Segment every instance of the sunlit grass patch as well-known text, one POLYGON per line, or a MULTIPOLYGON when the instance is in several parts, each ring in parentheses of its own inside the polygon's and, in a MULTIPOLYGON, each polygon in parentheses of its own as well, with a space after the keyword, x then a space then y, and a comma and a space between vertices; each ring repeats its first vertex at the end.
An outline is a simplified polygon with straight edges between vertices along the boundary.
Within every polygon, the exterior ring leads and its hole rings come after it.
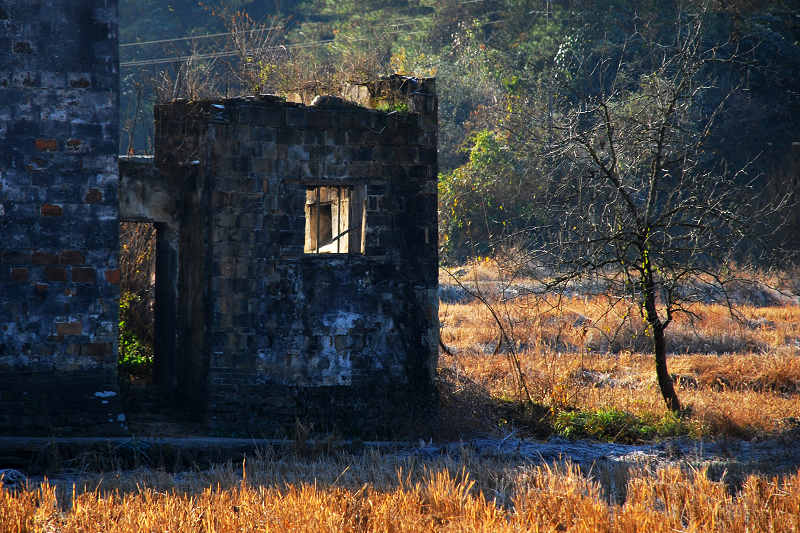
POLYGON ((133 476, 131 489, 101 487, 59 495, 50 483, 16 493, 0 490, 0 532, 31 532, 35 531, 131 533, 145 531, 224 533, 245 531, 372 532, 462 531, 467 532, 574 531, 578 532, 611 531, 796 531, 800 526, 800 472, 784 476, 748 476, 737 490, 723 480, 712 479, 706 471, 668 467, 652 471, 628 469, 611 472, 598 467, 586 472, 569 462, 512 468, 466 462, 397 466, 381 457, 366 460, 372 470, 364 471, 365 461, 354 458, 357 473, 342 480, 349 470, 334 460, 315 464, 311 471, 305 466, 305 480, 295 477, 304 467, 273 459, 256 461, 241 477, 233 475, 234 467, 227 467, 227 475, 187 489, 159 488, 133 476))
MULTIPOLYGON (((509 358, 512 354, 519 362, 534 401, 561 415, 566 433, 613 440, 614 434, 602 431, 594 435, 565 422, 571 417, 582 421, 588 413, 615 412, 641 422, 664 417, 665 409, 656 380, 647 330, 635 306, 603 296, 566 296, 549 300, 526 294, 505 300, 496 295, 486 297, 513 341, 499 346, 500 334, 495 318, 482 302, 440 303, 441 339, 452 353, 440 355, 440 366, 483 388, 489 397, 504 401, 523 401, 509 358)), ((692 315, 678 315, 667 330, 668 366, 686 409, 680 432, 648 430, 641 434, 643 440, 676 433, 708 437, 722 436, 753 437, 783 431, 800 417, 800 305, 764 307, 738 305, 732 310, 725 305, 696 303, 691 306, 692 315)), ((481 265, 483 278, 488 278, 487 267, 481 265)), ((547 422, 554 427, 557 419, 552 417, 547 422)), ((632 439, 624 430, 619 436, 632 439)))

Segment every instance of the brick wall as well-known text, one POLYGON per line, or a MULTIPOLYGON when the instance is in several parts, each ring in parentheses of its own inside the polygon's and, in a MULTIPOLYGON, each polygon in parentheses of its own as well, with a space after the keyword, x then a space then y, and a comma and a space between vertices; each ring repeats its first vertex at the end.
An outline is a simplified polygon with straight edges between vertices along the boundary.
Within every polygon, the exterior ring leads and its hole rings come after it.
POLYGON ((116 398, 116 359, 119 274, 117 268, 118 236, 117 193, 118 91, 117 0, 0 0, 0 433, 111 433, 122 429, 122 418, 116 398))
POLYGON ((173 407, 178 402, 218 431, 262 435, 284 431, 297 419, 350 435, 401 435, 435 410, 433 379, 437 353, 436 99, 434 81, 396 76, 345 90, 346 97, 367 106, 399 111, 378 111, 329 97, 307 107, 270 96, 194 103, 178 102, 157 107, 155 170, 145 161, 123 160, 127 181, 120 201, 116 151, 118 131, 117 10, 114 0, 0 0, 0 434, 110 434, 126 430, 117 392, 118 234, 120 217, 157 223, 157 360, 155 376, 173 407), (347 253, 306 253, 331 248, 332 240, 345 239, 347 253))
POLYGON ((435 407, 432 383, 438 350, 437 282, 436 105, 434 81, 394 77, 387 81, 412 112, 380 112, 330 98, 308 107, 269 97, 162 105, 156 109, 156 164, 164 174, 182 174, 191 191, 182 201, 186 212, 181 231, 181 341, 186 394, 196 394, 198 406, 205 405, 210 426, 229 431, 268 434, 300 417, 321 428, 336 428, 351 434, 400 434, 414 417, 418 418, 435 407), (362 199, 366 214, 363 247, 351 246, 348 254, 304 254, 309 197, 316 187, 340 188, 362 199))

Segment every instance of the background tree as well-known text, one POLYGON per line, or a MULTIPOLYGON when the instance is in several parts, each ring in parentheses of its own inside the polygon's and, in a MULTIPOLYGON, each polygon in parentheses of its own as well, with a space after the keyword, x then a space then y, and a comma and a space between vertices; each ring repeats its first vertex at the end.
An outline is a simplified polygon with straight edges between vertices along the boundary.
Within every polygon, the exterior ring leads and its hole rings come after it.
POLYGON ((502 120, 510 147, 517 154, 536 154, 527 161, 529 177, 542 181, 543 193, 535 201, 548 225, 524 230, 529 237, 522 264, 546 267, 545 290, 594 282, 617 301, 636 301, 651 340, 658 383, 667 408, 677 413, 682 408, 667 367, 665 331, 678 313, 693 315, 692 304, 707 297, 710 291, 725 297, 733 283, 741 282, 741 270, 731 266, 747 259, 754 240, 775 232, 774 213, 785 207, 784 199, 762 198, 755 186, 758 175, 750 165, 734 170, 706 146, 731 93, 715 95, 718 85, 712 77, 714 63, 743 61, 742 51, 732 42, 709 45, 706 36, 707 12, 677 12, 672 42, 652 41, 644 30, 631 35, 617 55, 593 64, 582 61, 596 78, 592 93, 576 100, 568 98, 563 84, 557 82, 541 91, 558 96, 550 100, 536 94, 502 120), (632 70, 629 55, 635 52, 640 59, 632 70))

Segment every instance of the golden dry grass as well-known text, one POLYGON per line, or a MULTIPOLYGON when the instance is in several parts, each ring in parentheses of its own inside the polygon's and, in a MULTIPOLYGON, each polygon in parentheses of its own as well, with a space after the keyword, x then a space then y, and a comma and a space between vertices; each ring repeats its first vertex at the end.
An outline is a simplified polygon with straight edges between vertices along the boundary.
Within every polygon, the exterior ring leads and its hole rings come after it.
MULTIPOLYGON (((636 471, 627 482, 625 503, 609 503, 599 483, 572 465, 524 466, 494 477, 494 487, 501 485, 504 493, 486 486, 489 478, 477 483, 466 468, 414 468, 408 473, 385 464, 362 484, 331 479, 334 464, 317 464, 319 475, 297 481, 289 472, 286 484, 232 475, 232 471, 199 490, 166 489, 142 485, 132 490, 97 488, 59 498, 55 486, 48 484, 15 494, 0 490, 0 533, 13 532, 216 532, 262 531, 401 532, 440 531, 481 532, 564 531, 646 531, 651 532, 692 531, 796 531, 800 526, 800 472, 783 477, 747 477, 740 490, 732 493, 725 483, 709 479, 706 472, 669 467, 654 472, 636 471), (394 474, 394 482, 373 479, 394 474)), ((252 470, 264 467, 276 475, 276 460, 259 461, 252 470)), ((478 478, 488 474, 478 469, 478 478)))
MULTIPOLYGON (((800 419, 800 306, 761 307, 737 306, 735 318, 726 306, 714 304, 694 304, 695 319, 680 314, 667 330, 668 366, 677 381, 679 396, 691 413, 686 422, 699 434, 713 436, 755 436, 782 431, 800 419)), ((604 296, 561 298, 556 304, 529 295, 506 301, 490 297, 490 302, 515 343, 513 347, 534 400, 550 408, 589 410, 616 409, 647 418, 664 416, 665 410, 655 378, 654 365, 646 329, 635 307, 623 301, 615 302, 604 296)), ((507 348, 496 351, 500 331, 487 307, 477 301, 440 304, 441 338, 452 353, 440 355, 440 373, 474 383, 493 399, 520 400, 520 387, 512 369, 507 348)))
MULTIPOLYGON (((573 531, 721 531, 800 531, 800 472, 775 477, 751 475, 727 484, 706 472, 673 466, 640 470, 595 465, 588 474, 569 464, 533 465, 526 461, 475 458, 466 450, 457 458, 443 457, 423 463, 413 457, 382 456, 376 453, 307 459, 260 456, 248 462, 247 475, 231 464, 178 475, 153 470, 82 477, 81 488, 73 491, 63 480, 16 493, 0 490, 0 532, 177 532, 300 531, 387 532, 448 531, 472 532, 573 531)), ((800 419, 800 307, 737 307, 741 320, 734 320, 723 305, 698 305, 692 310, 700 317, 693 322, 681 317, 668 331, 670 369, 676 376, 682 401, 692 408, 686 424, 698 435, 749 437, 779 432, 800 419)), ((631 306, 619 301, 610 307, 608 298, 565 298, 555 308, 531 297, 493 303, 514 341, 514 350, 534 398, 550 416, 559 410, 617 409, 643 418, 664 416, 665 410, 655 380, 644 327, 631 306)), ((443 420, 464 419, 463 429, 507 430, 498 424, 507 414, 496 407, 514 405, 520 392, 505 350, 495 351, 499 330, 483 304, 441 304, 442 340, 454 353, 440 356, 440 377, 444 385, 443 420)), ((480 277, 490 279, 485 266, 480 277)))

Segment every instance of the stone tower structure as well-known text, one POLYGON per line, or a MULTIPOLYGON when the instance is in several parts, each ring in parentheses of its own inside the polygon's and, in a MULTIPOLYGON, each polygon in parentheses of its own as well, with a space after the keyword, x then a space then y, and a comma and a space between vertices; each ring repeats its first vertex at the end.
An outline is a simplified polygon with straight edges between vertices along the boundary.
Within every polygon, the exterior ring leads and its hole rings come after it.
POLYGON ((0 0, 0 433, 107 433, 122 430, 125 422, 116 397, 116 371, 118 298, 118 174, 117 163, 119 78, 118 74, 117 0, 0 0))
POLYGON ((155 157, 117 157, 119 122, 117 0, 0 0, 0 435, 106 435, 128 431, 118 377, 119 221, 150 223, 156 228, 154 386, 164 411, 199 422, 202 428, 232 434, 274 434, 300 420, 348 434, 387 435, 427 417, 435 405, 434 376, 438 351, 437 154, 437 100, 434 80, 392 76, 345 90, 344 98, 322 96, 308 106, 268 95, 194 102, 179 101, 156 106, 155 157))

